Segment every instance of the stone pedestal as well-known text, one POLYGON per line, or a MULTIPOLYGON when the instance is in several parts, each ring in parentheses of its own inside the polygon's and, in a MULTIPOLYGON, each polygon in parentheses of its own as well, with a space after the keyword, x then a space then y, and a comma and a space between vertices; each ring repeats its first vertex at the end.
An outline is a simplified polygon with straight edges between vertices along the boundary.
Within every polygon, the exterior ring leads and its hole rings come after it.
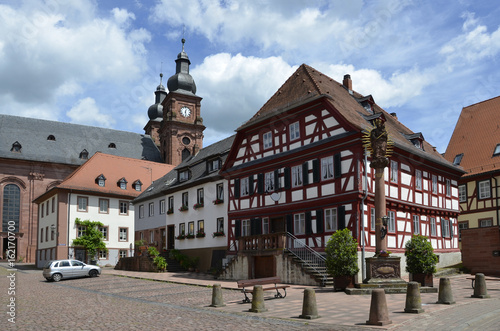
POLYGON ((362 282, 366 284, 379 285, 385 285, 402 286, 406 287, 406 283, 401 277, 400 261, 400 257, 392 257, 374 257, 366 258, 367 274, 367 278, 362 282))

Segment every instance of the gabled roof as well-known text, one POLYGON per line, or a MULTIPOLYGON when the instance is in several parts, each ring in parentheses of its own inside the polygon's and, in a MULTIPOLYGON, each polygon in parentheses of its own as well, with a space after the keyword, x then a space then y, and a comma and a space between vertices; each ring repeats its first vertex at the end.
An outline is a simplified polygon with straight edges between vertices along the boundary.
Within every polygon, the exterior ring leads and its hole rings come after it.
POLYGON ((0 158, 16 159, 20 160, 80 165, 88 160, 80 157, 80 153, 84 150, 88 151, 89 157, 98 152, 136 159, 145 159, 156 162, 162 162, 159 151, 149 135, 81 125, 7 115, 0 115, 0 158), (11 152, 12 146, 17 140, 22 147, 21 152, 11 152))
POLYGON ((373 113, 367 110, 360 103, 367 100, 374 102, 371 96, 364 96, 354 91, 350 91, 340 83, 306 64, 302 64, 252 118, 238 128, 237 132, 243 131, 261 122, 279 118, 279 114, 285 113, 296 107, 321 98, 327 103, 332 105, 351 127, 348 129, 360 132, 372 128, 370 120, 377 113, 382 113, 386 121, 385 125, 390 137, 394 142, 395 146, 410 153, 415 154, 424 159, 429 159, 442 165, 460 172, 460 168, 455 166, 449 162, 427 142, 423 141, 422 149, 417 148, 407 137, 415 134, 395 117, 384 110, 375 103, 373 105, 373 113))
POLYGON ((476 175, 481 173, 500 170, 500 155, 494 156, 495 147, 500 143, 500 96, 471 105, 463 108, 445 153, 445 157, 448 161, 453 162, 456 156, 463 153, 460 164, 467 173, 467 176, 472 175, 476 175))
POLYGON ((222 177, 219 173, 219 171, 207 172, 207 162, 214 159, 220 159, 221 165, 225 162, 227 156, 232 145, 235 135, 227 138, 201 149, 196 155, 192 156, 184 161, 164 176, 157 180, 138 197, 133 202, 134 204, 157 196, 171 193, 209 181, 217 180, 222 177), (178 172, 188 170, 190 174, 189 180, 178 182, 178 172))
MULTIPOLYGON (((139 180, 146 185, 142 187, 142 191, 156 179, 162 176, 172 170, 175 166, 150 161, 134 159, 100 153, 98 152, 84 164, 76 170, 52 190, 58 189, 62 189, 80 192, 87 194, 123 196, 131 199, 138 196, 141 192, 135 190, 131 183, 139 180), (125 190, 120 188, 119 181, 124 178, 128 183, 125 190), (102 187, 97 184, 97 178, 105 179, 105 186, 102 187)), ((49 191, 34 200, 36 201, 43 200, 46 194, 50 194, 49 191)))

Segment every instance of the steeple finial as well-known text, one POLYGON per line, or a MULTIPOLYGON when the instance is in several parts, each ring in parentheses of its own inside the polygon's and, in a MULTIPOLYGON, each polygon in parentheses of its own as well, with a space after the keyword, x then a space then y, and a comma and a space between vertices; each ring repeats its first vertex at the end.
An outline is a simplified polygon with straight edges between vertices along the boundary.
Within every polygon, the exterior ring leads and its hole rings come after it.
POLYGON ((186 40, 185 40, 183 37, 181 41, 182 43, 182 52, 184 52, 184 45, 186 40))

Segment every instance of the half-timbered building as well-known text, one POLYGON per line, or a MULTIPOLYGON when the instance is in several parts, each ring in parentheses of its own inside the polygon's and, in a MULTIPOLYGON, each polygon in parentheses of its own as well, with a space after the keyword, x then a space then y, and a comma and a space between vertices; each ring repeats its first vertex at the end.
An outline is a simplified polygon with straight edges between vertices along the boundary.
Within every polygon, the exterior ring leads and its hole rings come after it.
POLYGON ((500 240, 499 231, 500 208, 498 191, 500 187, 500 136, 498 129, 498 124, 500 120, 500 97, 496 97, 463 108, 451 138, 445 154, 447 160, 463 167, 466 172, 459 180, 459 187, 460 216, 458 220, 459 232, 459 238, 461 242, 462 256, 464 265, 472 271, 500 275, 500 240))
POLYGON ((404 275, 404 246, 414 233, 428 236, 443 265, 460 262, 457 233, 458 201, 458 179, 463 172, 460 168, 445 160, 435 148, 425 141, 422 133, 415 133, 399 122, 395 114, 389 114, 378 106, 371 95, 365 96, 353 91, 351 78, 347 74, 341 84, 309 66, 301 65, 297 70, 250 120, 237 129, 237 135, 221 173, 228 179, 228 250, 234 257, 222 277, 237 279, 280 276, 283 282, 296 283, 316 283, 286 254, 297 248, 308 249, 313 253, 323 253, 330 236, 336 231, 348 227, 358 241, 360 249, 360 264, 363 247, 367 257, 375 254, 374 172, 369 166, 370 157, 365 161, 362 135, 372 128, 374 119, 382 119, 394 144, 394 152, 385 171, 385 182, 388 223, 388 246, 393 253, 402 256, 402 271, 404 275))

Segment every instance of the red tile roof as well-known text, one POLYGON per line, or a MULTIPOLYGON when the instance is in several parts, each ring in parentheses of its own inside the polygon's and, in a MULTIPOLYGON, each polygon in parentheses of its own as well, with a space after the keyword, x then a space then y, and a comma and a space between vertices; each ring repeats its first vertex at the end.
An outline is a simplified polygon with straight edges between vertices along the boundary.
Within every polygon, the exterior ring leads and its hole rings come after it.
MULTIPOLYGON (((242 125, 237 131, 241 130, 262 121, 272 119, 295 105, 301 104, 318 97, 325 96, 337 111, 353 126, 353 130, 363 131, 371 128, 371 124, 363 117, 371 115, 356 99, 360 99, 364 96, 354 91, 350 92, 340 83, 306 64, 302 64, 252 118, 242 125)), ((428 158, 452 168, 461 171, 458 167, 455 167, 447 161, 443 157, 434 147, 424 140, 423 145, 423 151, 415 147, 404 135, 411 135, 415 133, 401 123, 398 119, 385 111, 376 104, 373 105, 374 111, 383 113, 386 119, 386 125, 390 138, 394 141, 396 146, 424 158, 428 158)))
POLYGON ((126 196, 132 198, 136 197, 142 192, 134 190, 133 183, 139 179, 142 184, 142 191, 148 188, 153 181, 161 177, 172 170, 175 166, 166 164, 111 155, 97 152, 89 160, 76 170, 59 185, 57 187, 61 189, 66 189, 91 192, 99 194, 126 196), (106 179, 104 187, 97 185, 95 179, 102 174, 106 179), (127 186, 125 190, 121 189, 118 183, 121 178, 125 178, 127 182, 127 186))
POLYGON ((451 162, 453 162, 456 156, 463 153, 463 156, 460 164, 467 173, 466 176, 475 175, 482 173, 500 169, 500 156, 493 156, 496 145, 500 143, 500 96, 471 105, 463 108, 445 153, 445 158, 451 162))

